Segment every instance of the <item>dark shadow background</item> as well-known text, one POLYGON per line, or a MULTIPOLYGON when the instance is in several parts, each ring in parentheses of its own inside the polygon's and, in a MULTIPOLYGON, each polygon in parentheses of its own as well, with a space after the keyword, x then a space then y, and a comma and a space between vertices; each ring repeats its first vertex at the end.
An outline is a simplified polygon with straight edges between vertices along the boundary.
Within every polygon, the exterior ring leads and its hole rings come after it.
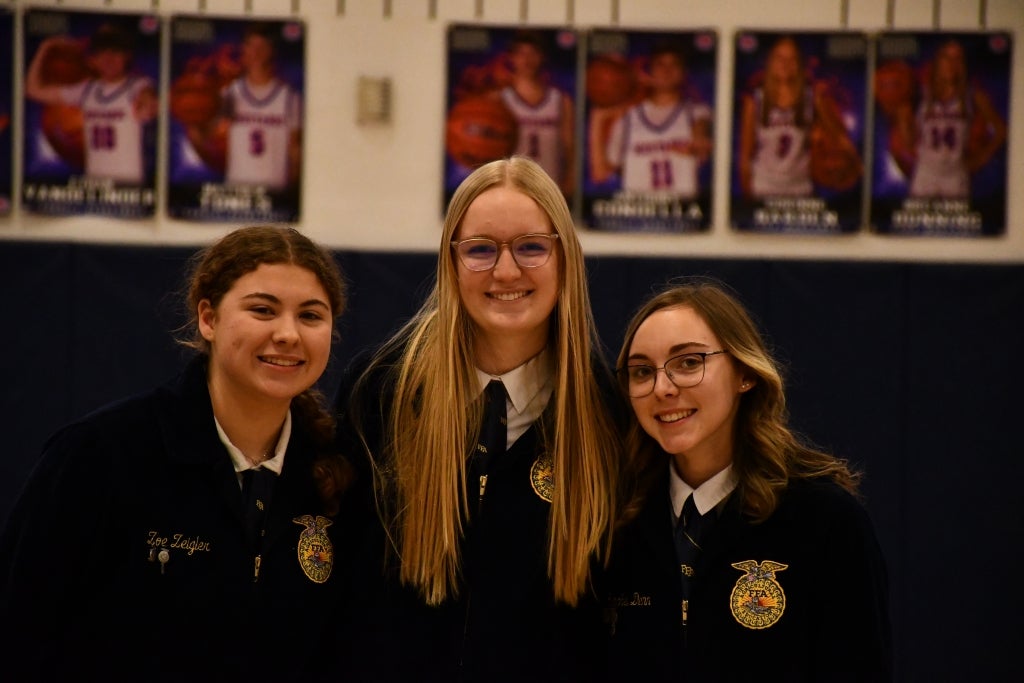
MULTIPOLYGON (((1024 372, 1019 358, 1024 347, 1024 264, 997 265, 607 257, 588 257, 592 304, 602 338, 612 359, 633 309, 666 279, 684 275, 710 275, 732 286, 752 310, 786 367, 792 418, 797 429, 820 446, 849 459, 867 474, 863 491, 889 565, 898 680, 1000 680, 1017 670, 1022 602, 1017 569, 1024 565, 1024 449, 1012 423, 1022 417, 1024 372)), ((0 427, 6 457, 0 458, 0 520, 5 518, 49 435, 62 424, 112 400, 164 382, 185 359, 172 331, 183 322, 180 307, 185 262, 194 249, 0 241, 0 290, 6 303, 0 427)), ((436 257, 430 253, 335 252, 350 284, 350 307, 341 324, 342 340, 321 386, 331 396, 343 366, 355 351, 377 342, 415 311, 431 284, 436 257)), ((843 567, 835 567, 835 593, 820 596, 840 611, 859 609, 843 600, 843 567)))

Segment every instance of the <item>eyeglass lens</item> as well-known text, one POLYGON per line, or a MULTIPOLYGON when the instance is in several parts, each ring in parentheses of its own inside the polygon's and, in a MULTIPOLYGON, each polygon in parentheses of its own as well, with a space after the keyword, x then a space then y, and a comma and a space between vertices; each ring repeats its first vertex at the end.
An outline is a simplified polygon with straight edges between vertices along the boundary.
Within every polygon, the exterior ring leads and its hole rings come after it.
MULTIPOLYGON (((703 379, 705 368, 705 356, 701 354, 685 354, 669 359, 663 367, 669 380, 678 388, 686 388, 698 385, 703 379)), ((636 398, 646 396, 653 391, 657 380, 658 368, 651 365, 639 364, 626 366, 625 371, 627 382, 628 396, 636 398)))
MULTIPOLYGON (((551 253, 554 235, 529 234, 516 237, 510 243, 510 250, 515 261, 520 267, 533 268, 545 265, 551 253)), ((457 243, 457 252, 464 265, 469 269, 475 271, 488 270, 496 266, 501 246, 505 245, 488 238, 471 238, 457 243)))

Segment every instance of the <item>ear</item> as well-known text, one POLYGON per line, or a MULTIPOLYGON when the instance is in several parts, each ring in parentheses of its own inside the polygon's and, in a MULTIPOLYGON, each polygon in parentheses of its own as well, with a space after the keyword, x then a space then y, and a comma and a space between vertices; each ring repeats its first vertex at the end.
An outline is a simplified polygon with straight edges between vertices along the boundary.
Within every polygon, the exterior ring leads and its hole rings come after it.
POLYGON ((738 389, 739 393, 744 393, 748 391, 754 387, 757 382, 755 377, 744 376, 740 384, 738 389))
POLYGON ((204 339, 209 342, 213 341, 215 334, 216 312, 214 308, 208 299, 204 299, 199 302, 197 310, 197 319, 199 332, 204 339))

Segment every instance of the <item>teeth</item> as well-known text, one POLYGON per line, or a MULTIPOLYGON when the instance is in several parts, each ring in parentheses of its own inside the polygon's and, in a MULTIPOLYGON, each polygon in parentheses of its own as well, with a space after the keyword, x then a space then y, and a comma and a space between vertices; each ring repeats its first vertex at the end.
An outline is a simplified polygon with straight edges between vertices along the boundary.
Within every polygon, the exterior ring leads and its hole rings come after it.
POLYGON ((301 361, 266 357, 261 357, 261 360, 270 364, 287 367, 291 367, 296 366, 301 364, 301 361))
POLYGON ((526 296, 526 292, 521 291, 517 292, 507 292, 491 293, 490 296, 502 301, 513 301, 526 296))
POLYGON ((657 416, 656 419, 662 422, 675 422, 681 420, 694 414, 696 412, 695 408, 690 410, 676 412, 657 416))

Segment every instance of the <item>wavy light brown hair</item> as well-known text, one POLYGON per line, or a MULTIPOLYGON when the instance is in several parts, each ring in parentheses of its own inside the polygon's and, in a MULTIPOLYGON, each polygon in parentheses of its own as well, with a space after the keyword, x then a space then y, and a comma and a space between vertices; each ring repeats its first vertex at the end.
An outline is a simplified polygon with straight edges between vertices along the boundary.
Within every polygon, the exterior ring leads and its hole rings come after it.
MULTIPOLYGON (((340 269, 330 253, 292 227, 258 225, 238 228, 195 254, 191 260, 185 298, 188 320, 182 329, 188 335, 179 342, 208 358, 211 344, 198 332, 198 303, 207 299, 215 309, 238 279, 264 264, 290 264, 306 269, 315 275, 327 294, 334 323, 341 316, 347 303, 346 288, 340 269)), ((319 493, 329 514, 336 514, 341 495, 351 481, 352 473, 345 461, 333 456, 335 419, 320 391, 312 387, 292 399, 293 416, 312 436, 318 452, 313 472, 319 493)), ((336 326, 332 336, 337 337, 336 326)))
MULTIPOLYGON (((723 285, 708 279, 679 281, 657 294, 641 306, 628 325, 616 367, 625 367, 637 329, 646 319, 659 310, 675 308, 691 308, 706 322, 742 375, 757 377, 753 388, 742 394, 734 428, 734 449, 732 465, 738 480, 737 493, 741 498, 743 511, 757 521, 764 521, 775 511, 781 493, 793 478, 828 478, 856 495, 860 474, 852 471, 845 461, 805 445, 789 428, 783 380, 779 368, 747 310, 723 285)), ((634 413, 630 418, 626 438, 626 448, 630 471, 636 483, 625 514, 626 520, 636 513, 649 492, 651 482, 666 464, 666 457, 656 441, 644 432, 634 413)))
POLYGON ((595 375, 594 363, 600 363, 599 344, 590 306, 583 255, 569 210, 558 186, 536 163, 521 156, 482 165, 463 181, 450 202, 441 237, 435 286, 418 313, 380 350, 365 377, 387 358, 400 353, 400 361, 390 370, 396 389, 383 447, 376 466, 379 489, 385 492, 382 515, 401 560, 400 579, 418 590, 428 604, 435 605, 457 595, 463 523, 471 514, 465 479, 470 446, 476 442, 481 418, 473 348, 475 326, 461 302, 453 253, 450 244, 470 204, 482 193, 494 187, 510 187, 530 197, 542 208, 559 238, 556 249, 561 277, 558 302, 551 315, 549 345, 555 362, 555 388, 541 434, 544 447, 552 456, 555 489, 548 523, 548 570, 556 599, 574 606, 590 584, 590 565, 596 556, 606 561, 613 522, 619 442, 595 375))

